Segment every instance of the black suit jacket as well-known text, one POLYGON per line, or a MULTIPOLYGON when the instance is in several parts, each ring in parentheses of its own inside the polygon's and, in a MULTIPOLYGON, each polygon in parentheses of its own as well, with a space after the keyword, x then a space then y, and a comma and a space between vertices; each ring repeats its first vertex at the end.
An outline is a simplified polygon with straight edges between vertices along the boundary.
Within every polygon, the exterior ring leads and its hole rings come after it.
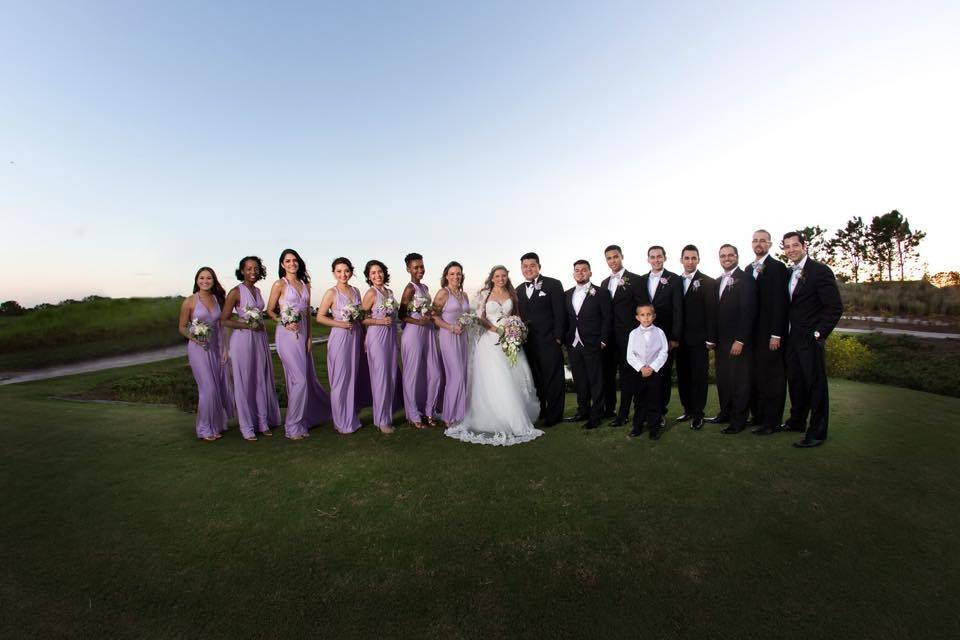
POLYGON ((532 299, 527 296, 526 283, 522 283, 516 290, 520 317, 528 326, 530 338, 540 342, 558 340, 562 340, 565 333, 566 313, 564 307, 564 293, 560 280, 540 275, 535 281, 540 284, 540 290, 534 290, 532 299))
MULTIPOLYGON (((704 345, 707 341, 715 343, 717 339, 717 330, 716 326, 717 318, 717 282, 712 278, 697 271, 694 275, 687 291, 683 296, 683 342, 690 345, 704 345)), ((681 292, 683 284, 681 280, 681 292)))
POLYGON ((639 284, 644 302, 653 304, 656 314, 655 325, 662 329, 670 341, 679 342, 682 336, 683 286, 681 276, 664 269, 652 300, 649 295, 648 286, 649 273, 641 276, 639 284))
POLYGON ((737 340, 745 345, 752 344, 754 326, 757 304, 755 283, 752 277, 747 277, 744 271, 738 267, 732 272, 733 281, 726 286, 722 293, 719 292, 722 285, 722 276, 717 279, 718 302, 717 307, 717 344, 727 344, 737 340))
MULTIPOLYGON (((612 298, 612 323, 613 335, 621 347, 626 347, 629 334, 638 324, 636 320, 636 307, 645 300, 640 289, 641 283, 641 276, 624 269, 623 277, 612 298)), ((602 281, 600 287, 609 293, 610 276, 602 281)))
POLYGON ((564 343, 568 348, 573 346, 576 333, 579 332, 580 340, 587 346, 600 348, 600 342, 610 345, 610 334, 612 330, 612 306, 609 291, 591 284, 591 292, 586 295, 580 309, 579 315, 576 313, 573 304, 574 287, 565 292, 565 304, 567 316, 567 328, 564 343))
POLYGON ((843 307, 834 273, 829 267, 808 257, 799 280, 790 299, 789 312, 790 338, 812 338, 814 331, 819 331, 821 340, 825 339, 834 329, 841 318, 843 307))
MULTIPOLYGON (((758 345, 769 342, 771 336, 786 338, 788 329, 787 320, 789 300, 788 293, 788 287, 790 276, 790 271, 783 263, 768 255, 761 265, 761 269, 755 280, 758 300, 758 308, 754 331, 755 339, 758 345)), ((754 268, 752 262, 744 271, 745 275, 750 278, 754 279, 754 268)))

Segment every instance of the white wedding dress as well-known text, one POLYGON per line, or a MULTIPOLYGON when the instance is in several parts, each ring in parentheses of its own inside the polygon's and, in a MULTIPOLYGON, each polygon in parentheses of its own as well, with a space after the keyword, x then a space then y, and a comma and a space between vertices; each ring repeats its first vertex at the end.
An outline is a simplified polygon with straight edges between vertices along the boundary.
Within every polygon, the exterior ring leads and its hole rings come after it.
MULTIPOLYGON (((467 405, 465 417, 461 423, 445 430, 445 435, 465 442, 503 446, 527 442, 543 435, 543 431, 534 428, 533 423, 539 415, 539 403, 528 362, 522 349, 515 366, 511 366, 501 347, 497 345, 498 335, 481 327, 479 338, 473 331, 468 337, 470 344, 467 377, 467 405)), ((483 307, 486 319, 494 325, 512 312, 512 300, 508 299, 503 304, 489 299, 483 307)))

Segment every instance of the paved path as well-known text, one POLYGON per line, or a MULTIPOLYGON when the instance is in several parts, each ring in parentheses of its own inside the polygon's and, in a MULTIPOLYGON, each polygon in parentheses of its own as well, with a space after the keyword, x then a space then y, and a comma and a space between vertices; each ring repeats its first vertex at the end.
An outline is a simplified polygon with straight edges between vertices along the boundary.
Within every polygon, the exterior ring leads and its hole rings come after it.
POLYGON ((850 328, 838 327, 836 331, 844 333, 879 333, 897 335, 905 335, 920 338, 947 339, 960 339, 960 334, 952 333, 921 331, 882 327, 868 328, 850 328))
MULTIPOLYGON (((46 379, 136 365, 167 360, 186 356, 187 351, 185 343, 179 345, 137 353, 122 355, 22 372, 12 372, 0 380, 0 385, 6 385, 46 379)), ((326 342, 327 336, 313 339, 314 344, 326 342)), ((275 345, 271 344, 271 350, 275 352, 275 345)))

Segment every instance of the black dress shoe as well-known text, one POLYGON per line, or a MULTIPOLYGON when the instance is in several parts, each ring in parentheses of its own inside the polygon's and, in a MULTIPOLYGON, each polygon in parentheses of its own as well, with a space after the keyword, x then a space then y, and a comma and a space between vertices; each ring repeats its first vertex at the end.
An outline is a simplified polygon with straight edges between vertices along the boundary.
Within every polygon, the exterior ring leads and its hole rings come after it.
POLYGON ((597 429, 600 425, 599 421, 591 420, 582 425, 582 429, 586 430, 597 429))
POLYGON ((763 436, 773 434, 778 432, 775 428, 768 426, 758 426, 750 430, 755 435, 763 436))
POLYGON ((738 428, 729 426, 724 428, 719 432, 722 434, 726 434, 730 435, 740 433, 743 429, 743 427, 738 428))
POLYGON ((629 434, 628 435, 632 438, 640 436, 642 433, 642 427, 633 427, 629 434))
POLYGON ((618 417, 616 418, 610 422, 608 426, 613 427, 618 427, 623 426, 626 424, 626 420, 618 417))
POLYGON ((798 442, 793 443, 792 447, 799 448, 813 448, 821 445, 826 441, 812 438, 809 439, 805 438, 798 442))
POLYGON ((803 432, 806 430, 805 427, 795 427, 787 423, 782 423, 778 428, 778 432, 803 432))
POLYGON ((649 439, 654 441, 659 440, 662 434, 661 429, 656 427, 650 429, 649 435, 649 439))
POLYGON ((715 416, 710 418, 706 418, 704 421, 711 424, 720 424, 729 422, 729 417, 725 416, 721 414, 715 416))
POLYGON ((691 416, 686 413, 683 413, 674 420, 678 423, 683 422, 690 420, 691 420, 691 416))
POLYGON ((666 425, 666 418, 662 416, 658 425, 659 430, 660 429, 665 429, 666 425))
POLYGON ((583 415, 579 414, 574 414, 576 415, 566 418, 562 420, 567 423, 583 422, 587 420, 588 416, 583 415))
POLYGON ((701 430, 704 423, 704 418, 699 417, 697 418, 693 418, 690 427, 693 430, 697 430, 697 431, 701 430))
POLYGON ((615 411, 606 411, 601 415, 601 419, 613 418, 617 415, 615 411))

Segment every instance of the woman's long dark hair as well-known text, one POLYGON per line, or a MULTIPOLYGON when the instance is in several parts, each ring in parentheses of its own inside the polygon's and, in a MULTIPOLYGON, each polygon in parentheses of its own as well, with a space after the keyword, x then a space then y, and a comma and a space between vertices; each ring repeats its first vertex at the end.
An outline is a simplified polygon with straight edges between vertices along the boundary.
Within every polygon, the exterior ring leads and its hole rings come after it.
POLYGON ((297 251, 287 248, 282 251, 278 262, 279 268, 278 277, 282 279, 286 277, 286 271, 283 266, 283 261, 286 255, 291 254, 297 259, 298 263, 297 278, 306 284, 310 284, 310 280, 305 263, 297 251))
POLYGON ((462 290, 465 276, 462 265, 456 261, 450 261, 444 268, 440 282, 440 288, 447 288, 447 275, 449 271, 452 267, 459 267, 461 270, 462 279, 461 282, 461 288, 462 290))
POLYGON ((220 284, 216 274, 212 268, 204 266, 197 270, 194 278, 193 293, 195 294, 199 292, 199 287, 197 283, 199 275, 204 271, 208 271, 211 275, 213 280, 213 285, 211 292, 217 300, 221 308, 222 308, 225 302, 226 293, 222 285, 220 284))

